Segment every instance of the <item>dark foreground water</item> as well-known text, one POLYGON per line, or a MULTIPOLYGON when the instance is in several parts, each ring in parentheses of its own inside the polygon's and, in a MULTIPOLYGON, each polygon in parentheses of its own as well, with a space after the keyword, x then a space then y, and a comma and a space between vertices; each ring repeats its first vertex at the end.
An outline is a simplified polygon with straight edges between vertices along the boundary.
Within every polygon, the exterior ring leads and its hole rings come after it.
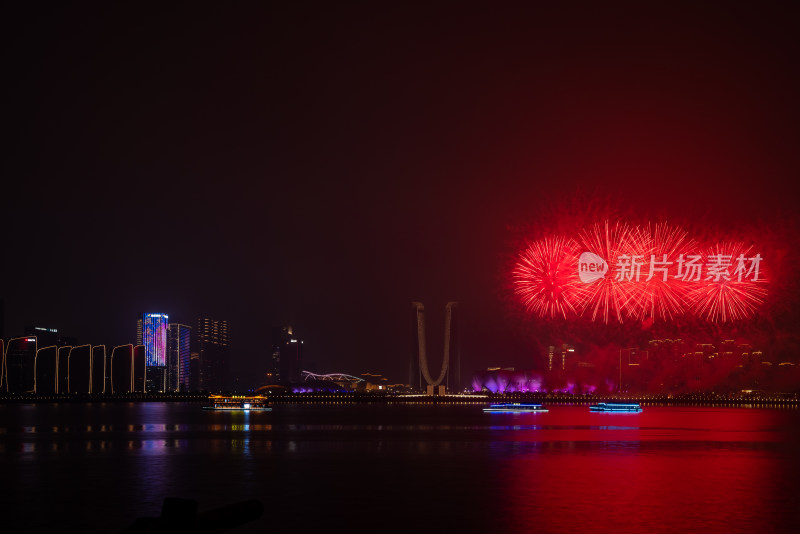
POLYGON ((138 517, 159 515, 164 496, 199 500, 201 511, 248 499, 258 499, 266 506, 263 518, 232 532, 649 532, 800 532, 800 410, 790 409, 687 407, 646 407, 642 414, 591 414, 586 406, 551 406, 548 414, 484 414, 477 405, 440 406, 391 404, 357 405, 283 405, 268 413, 220 413, 203 411, 198 404, 146 403, 0 405, 0 507, 4 532, 120 532, 138 517))

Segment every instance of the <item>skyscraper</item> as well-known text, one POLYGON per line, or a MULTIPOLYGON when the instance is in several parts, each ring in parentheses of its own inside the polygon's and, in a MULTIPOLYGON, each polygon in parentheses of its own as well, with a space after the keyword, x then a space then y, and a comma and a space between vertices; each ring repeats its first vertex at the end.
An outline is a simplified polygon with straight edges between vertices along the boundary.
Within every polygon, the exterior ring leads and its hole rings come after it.
POLYGON ((26 326, 23 333, 27 336, 37 336, 37 344, 39 348, 45 348, 45 347, 61 345, 59 336, 58 329, 38 326, 26 326))
POLYGON ((137 322, 137 345, 145 346, 146 376, 146 390, 156 392, 166 392, 166 363, 168 315, 160 313, 141 313, 137 322))
POLYGON ((57 365, 58 372, 57 383, 57 393, 61 394, 65 394, 69 392, 69 360, 72 346, 60 346, 57 350, 57 356, 58 360, 57 365))
POLYGON ((214 392, 222 391, 230 387, 230 341, 228 324, 226 320, 218 320, 201 316, 197 321, 194 333, 197 350, 199 356, 200 378, 200 388, 205 391, 214 392))
POLYGON ((96 394, 105 393, 106 379, 106 366, 107 362, 106 357, 106 348, 103 344, 97 346, 93 346, 91 352, 91 378, 90 393, 96 394))
POLYGON ((193 339, 193 343, 192 352, 190 353, 189 374, 189 391, 200 391, 200 356, 194 344, 196 344, 196 340, 193 339))
POLYGON ((68 358, 68 393, 89 394, 92 392, 92 346, 87 344, 74 347, 70 350, 68 358))
POLYGON ((168 327, 167 348, 167 391, 190 391, 190 359, 191 355, 190 346, 192 330, 189 326, 177 323, 170 323, 168 327))
POLYGON ((53 345, 37 349, 35 364, 35 392, 40 395, 54 394, 57 393, 57 382, 58 362, 57 347, 53 345))
POLYGON ((302 368, 302 357, 303 341, 293 334, 292 326, 273 327, 272 336, 272 349, 271 358, 268 365, 267 378, 282 384, 286 384, 299 381, 302 368))
POLYGON ((112 394, 125 394, 133 392, 133 345, 130 344, 114 347, 111 352, 110 362, 111 372, 110 390, 112 394))
POLYGON ((3 361, 4 381, 5 391, 18 394, 34 392, 35 384, 35 364, 37 348, 37 338, 32 336, 9 339, 6 346, 3 361))
POLYGON ((133 392, 145 392, 146 382, 146 364, 145 349, 144 345, 136 345, 133 350, 133 392))

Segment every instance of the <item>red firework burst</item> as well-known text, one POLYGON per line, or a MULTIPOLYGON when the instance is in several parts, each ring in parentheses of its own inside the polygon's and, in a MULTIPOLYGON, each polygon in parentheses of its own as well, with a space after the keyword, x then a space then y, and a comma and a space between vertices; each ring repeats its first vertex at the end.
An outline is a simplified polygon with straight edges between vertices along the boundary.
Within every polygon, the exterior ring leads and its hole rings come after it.
POLYGON ((767 295, 766 286, 767 282, 760 254, 752 254, 752 248, 742 243, 728 242, 711 246, 706 255, 706 270, 699 280, 692 283, 687 295, 688 306, 697 316, 712 322, 722 322, 749 319, 764 302, 767 295))
POLYGON ((575 269, 577 262, 577 244, 572 240, 560 237, 548 237, 529 244, 519 256, 512 273, 516 293, 521 299, 527 310, 543 317, 553 318, 560 316, 566 318, 568 314, 576 315, 575 302, 581 299, 580 295, 583 290, 575 269))
MULTIPOLYGON (((628 308, 637 306, 637 297, 632 283, 609 270, 604 277, 585 287, 580 295, 579 308, 582 313, 589 312, 593 321, 602 318, 603 322, 608 323, 609 317, 614 316, 621 323, 628 308)), ((580 245, 586 250, 603 257, 606 261, 623 256, 633 257, 640 254, 640 251, 648 247, 646 236, 639 228, 618 222, 611 225, 607 220, 603 226, 597 224, 587 231, 581 232, 579 238, 580 245)))
POLYGON ((577 240, 561 237, 547 237, 529 244, 520 255, 512 273, 516 292, 520 297, 527 310, 547 318, 578 316, 607 323, 611 317, 622 323, 624 319, 645 320, 673 320, 681 316, 694 316, 710 322, 723 322, 750 319, 768 296, 761 255, 741 242, 730 242, 715 246, 704 252, 682 229, 664 223, 641 227, 622 222, 605 221, 579 233, 577 240))
POLYGON ((640 320, 655 319, 672 320, 686 311, 686 301, 688 290, 687 284, 678 282, 669 272, 674 263, 674 259, 693 250, 696 246, 695 241, 687 239, 687 233, 682 229, 663 223, 657 223, 652 231, 648 228, 649 238, 640 240, 642 246, 649 245, 640 252, 644 257, 647 272, 643 282, 634 285, 633 304, 628 309, 630 316, 640 320))

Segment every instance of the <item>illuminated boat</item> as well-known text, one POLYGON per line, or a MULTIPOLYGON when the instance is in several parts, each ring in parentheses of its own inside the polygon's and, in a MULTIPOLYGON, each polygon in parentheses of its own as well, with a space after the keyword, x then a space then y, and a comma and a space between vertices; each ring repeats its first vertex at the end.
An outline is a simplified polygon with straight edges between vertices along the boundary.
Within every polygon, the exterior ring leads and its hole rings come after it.
POLYGON ((209 397, 210 405, 202 407, 203 409, 225 411, 272 411, 272 409, 268 404, 268 399, 263 396, 232 396, 212 395, 209 397))
POLYGON ((499 413, 517 413, 540 412, 548 412, 548 409, 543 408, 541 404, 519 403, 504 403, 500 404, 493 404, 483 409, 484 412, 499 413))
POLYGON ((641 406, 637 403, 622 403, 610 402, 608 403, 600 403, 590 406, 590 411, 595 412, 618 412, 637 413, 642 411, 641 406))

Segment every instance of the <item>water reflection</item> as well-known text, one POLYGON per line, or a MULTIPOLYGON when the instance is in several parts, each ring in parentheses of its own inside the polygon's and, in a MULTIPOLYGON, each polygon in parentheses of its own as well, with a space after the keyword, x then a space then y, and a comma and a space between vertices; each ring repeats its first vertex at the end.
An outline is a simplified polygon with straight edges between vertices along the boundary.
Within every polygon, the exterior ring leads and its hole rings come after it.
MULTIPOLYGON (((587 407, 559 406, 534 417, 487 417, 476 408, 341 406, 323 408, 311 405, 270 414, 207 413, 192 405, 153 405, 133 404, 39 406, 36 410, 7 410, 0 431, 0 466, 6 488, 31 488, 53 505, 52 517, 41 518, 55 526, 64 509, 63 476, 83 481, 85 514, 119 531, 136 517, 158 515, 163 496, 186 496, 210 504, 225 497, 219 504, 254 497, 274 504, 277 512, 260 531, 290 531, 306 509, 319 510, 302 518, 321 531, 332 519, 343 521, 356 501, 365 520, 377 525, 403 508, 403 526, 426 524, 445 508, 448 526, 441 531, 553 531, 604 530, 598 523, 624 525, 625 532, 728 530, 727 516, 742 530, 765 531, 771 517, 785 522, 795 513, 798 461, 793 452, 800 444, 798 411, 693 407, 649 407, 636 417, 592 416, 587 407), (388 482, 375 492, 376 475, 388 482), (475 522, 481 513, 492 519, 484 524, 475 522), (103 483, 113 471, 114 485, 103 483)), ((26 518, 41 512, 40 504, 9 492, 8 502, 26 518)))

